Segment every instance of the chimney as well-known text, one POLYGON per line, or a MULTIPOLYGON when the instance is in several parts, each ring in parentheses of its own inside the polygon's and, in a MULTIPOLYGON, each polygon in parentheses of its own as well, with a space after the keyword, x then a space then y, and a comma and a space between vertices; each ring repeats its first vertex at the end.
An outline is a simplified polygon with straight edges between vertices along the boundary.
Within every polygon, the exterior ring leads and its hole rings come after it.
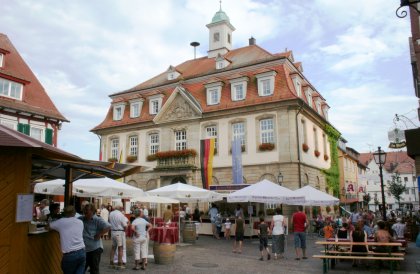
POLYGON ((256 43, 256 39, 252 37, 249 39, 249 45, 255 45, 256 43))

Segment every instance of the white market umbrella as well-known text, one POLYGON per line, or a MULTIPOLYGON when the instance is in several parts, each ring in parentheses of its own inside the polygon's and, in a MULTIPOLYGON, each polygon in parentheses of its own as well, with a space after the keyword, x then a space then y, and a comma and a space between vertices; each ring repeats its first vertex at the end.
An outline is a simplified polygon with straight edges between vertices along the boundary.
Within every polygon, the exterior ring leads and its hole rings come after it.
POLYGON ((179 182, 177 183, 155 189, 147 192, 149 194, 163 197, 167 197, 178 200, 181 202, 211 202, 218 201, 223 199, 222 195, 216 192, 200 188, 179 182))
POLYGON ((294 191, 297 195, 302 195, 306 198, 304 203, 299 203, 300 205, 311 206, 321 206, 334 205, 338 205, 340 201, 339 200, 339 199, 333 196, 319 190, 311 186, 308 185, 294 191))
POLYGON ((229 194, 227 197, 227 202, 233 203, 240 202, 250 202, 267 203, 286 204, 303 203, 305 200, 303 195, 298 195, 293 191, 287 188, 281 186, 265 179, 264 180, 229 194))
MULTIPOLYGON (((80 179, 73 182, 73 195, 81 197, 102 197, 125 198, 140 197, 146 195, 143 190, 132 186, 125 183, 121 182, 108 178, 94 178, 90 179, 80 179)), ((65 181, 61 179, 58 179, 50 181, 35 184, 34 193, 50 195, 64 195, 64 187, 65 181)))
POLYGON ((180 203, 180 201, 172 198, 158 196, 146 193, 146 195, 144 196, 139 197, 135 197, 132 199, 130 199, 130 202, 137 202, 150 203, 169 204, 176 204, 180 203))

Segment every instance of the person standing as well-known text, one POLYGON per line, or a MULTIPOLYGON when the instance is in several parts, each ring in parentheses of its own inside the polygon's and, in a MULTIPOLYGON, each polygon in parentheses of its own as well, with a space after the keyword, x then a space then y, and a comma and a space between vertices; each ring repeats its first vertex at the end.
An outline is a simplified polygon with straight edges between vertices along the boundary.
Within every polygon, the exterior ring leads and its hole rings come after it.
POLYGON ((40 215, 39 220, 42 221, 47 221, 48 217, 49 213, 50 215, 49 205, 49 201, 48 199, 45 199, 41 200, 39 208, 40 208, 40 215))
POLYGON ((199 234, 199 230, 202 223, 202 220, 200 212, 198 208, 199 207, 196 207, 192 216, 192 219, 195 224, 196 228, 196 239, 198 239, 199 234))
POLYGON ((403 222, 401 218, 397 218, 397 223, 393 224, 391 228, 394 233, 395 233, 395 237, 398 239, 399 238, 403 239, 406 231, 406 224, 404 223, 403 222))
POLYGON ((215 204, 213 203, 212 202, 212 206, 209 211, 208 214, 209 215, 212 227, 212 233, 214 238, 220 239, 216 232, 216 224, 218 212, 218 210, 215 204))
POLYGON ((164 211, 163 215, 163 219, 165 223, 171 222, 173 217, 173 213, 171 207, 171 205, 168 205, 167 208, 168 209, 164 211))
POLYGON ((260 223, 258 226, 259 245, 259 247, 261 254, 260 261, 262 261, 264 260, 263 255, 264 257, 264 249, 266 252, 267 256, 267 260, 271 260, 271 256, 268 247, 268 235, 270 232, 270 230, 267 223, 265 222, 264 217, 265 216, 260 216, 260 223))
POLYGON ((149 212, 146 206, 144 205, 143 204, 141 208, 142 210, 143 218, 147 221, 149 222, 149 212))
MULTIPOLYGON (((100 216, 105 222, 109 223, 109 213, 110 213, 107 208, 103 203, 101 206, 100 215, 100 216)), ((103 235, 103 238, 106 239, 110 239, 110 229, 109 232, 107 234, 103 235)))
POLYGON ((272 222, 271 221, 272 239, 272 252, 274 255, 274 259, 278 259, 277 255, 279 255, 279 258, 283 258, 284 249, 285 233, 285 229, 286 225, 284 216, 282 215, 282 211, 280 208, 276 208, 275 213, 276 211, 276 215, 273 215, 272 222))
POLYGON ((63 214, 63 218, 54 221, 49 224, 49 229, 55 230, 59 232, 60 236, 60 241, 61 249, 63 254, 61 264, 61 268, 64 274, 81 274, 85 273, 85 266, 86 260, 85 245, 83 239, 83 224, 81 220, 74 217, 76 212, 74 206, 68 206, 64 208, 63 214))
POLYGON ((303 211, 303 206, 298 206, 298 211, 293 214, 292 219, 292 223, 294 230, 294 242, 296 254, 296 256, 295 260, 300 260, 300 254, 299 249, 303 250, 302 251, 302 259, 307 259, 306 254, 306 234, 305 232, 307 225, 308 222, 306 214, 303 211))
POLYGON ((236 218, 240 216, 241 216, 243 220, 244 218, 243 210, 240 204, 237 204, 237 206, 235 210, 235 216, 236 218))
POLYGON ((152 226, 144 217, 144 213, 138 209, 133 212, 136 218, 132 223, 131 227, 134 232, 133 242, 133 246, 135 258, 135 265, 133 270, 137 270, 141 269, 145 271, 147 262, 148 250, 147 246, 148 244, 147 236, 149 232, 152 228, 152 226))
POLYGON ((83 238, 86 248, 86 265, 85 269, 89 268, 91 274, 100 274, 99 267, 101 256, 103 252, 103 246, 101 238, 102 236, 107 234, 112 226, 103 219, 95 214, 96 210, 95 206, 92 204, 87 204, 83 209, 83 216, 79 217, 80 220, 82 220, 84 227, 83 234, 83 238))
POLYGON ((109 221, 111 226, 111 230, 112 246, 110 256, 110 263, 111 267, 114 267, 114 261, 113 259, 115 254, 115 250, 117 249, 118 259, 116 269, 126 269, 122 262, 123 252, 123 245, 125 241, 125 230, 128 224, 128 220, 121 211, 123 210, 123 206, 121 202, 115 205, 115 210, 110 213, 109 217, 109 221))
POLYGON ((244 222, 241 216, 240 216, 236 219, 235 226, 235 240, 233 246, 233 253, 237 253, 241 254, 242 252, 242 247, 244 236, 244 222))

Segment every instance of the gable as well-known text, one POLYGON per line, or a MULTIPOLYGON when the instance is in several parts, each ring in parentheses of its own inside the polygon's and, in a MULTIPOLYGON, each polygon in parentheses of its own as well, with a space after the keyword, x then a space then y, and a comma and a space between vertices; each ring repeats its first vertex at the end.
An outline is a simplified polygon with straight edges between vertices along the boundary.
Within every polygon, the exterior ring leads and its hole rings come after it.
POLYGON ((160 111, 153 120, 154 123, 159 124, 171 122, 176 121, 181 121, 198 119, 202 117, 202 111, 200 105, 196 102, 195 98, 190 95, 185 89, 181 87, 177 87, 168 99, 160 111))

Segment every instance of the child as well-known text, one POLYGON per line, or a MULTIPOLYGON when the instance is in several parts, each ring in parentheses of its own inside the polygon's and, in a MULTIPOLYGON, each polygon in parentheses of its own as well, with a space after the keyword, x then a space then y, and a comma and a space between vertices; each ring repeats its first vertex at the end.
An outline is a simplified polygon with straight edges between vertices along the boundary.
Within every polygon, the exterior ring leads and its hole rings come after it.
POLYGON ((268 235, 270 232, 270 230, 267 223, 265 223, 264 218, 264 216, 260 216, 260 223, 258 227, 258 232, 260 243, 259 247, 260 249, 261 255, 260 260, 263 261, 264 250, 264 248, 267 254, 267 260, 270 260, 271 258, 268 247, 268 235))
POLYGON ((329 218, 326 223, 326 224, 323 229, 324 231, 325 240, 326 239, 333 238, 334 234, 334 230, 331 224, 331 222, 329 218))
POLYGON ((228 240, 230 239, 230 232, 231 226, 231 222, 229 218, 226 218, 224 225, 225 225, 225 239, 228 240))

